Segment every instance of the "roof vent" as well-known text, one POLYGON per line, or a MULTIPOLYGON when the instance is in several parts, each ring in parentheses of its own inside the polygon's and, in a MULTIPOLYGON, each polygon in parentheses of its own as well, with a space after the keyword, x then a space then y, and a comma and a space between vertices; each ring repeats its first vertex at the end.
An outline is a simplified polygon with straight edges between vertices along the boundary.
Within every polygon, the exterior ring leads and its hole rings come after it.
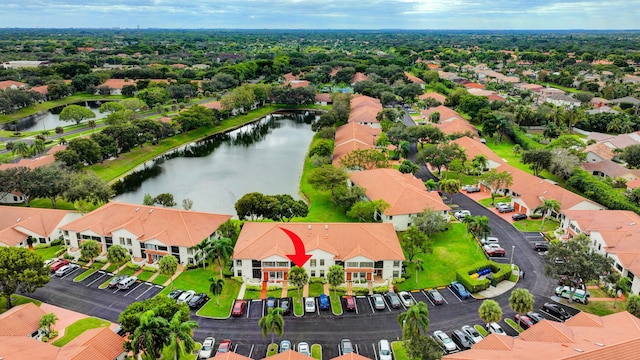
POLYGON ((19 218, 15 221, 18 222, 22 221, 21 220, 21 218, 19 218))
POLYGON ((581 353, 582 353, 584 352, 585 351, 579 348, 574 348, 575 351, 581 353))
POLYGON ((312 225, 310 223, 308 226, 308 230, 311 230, 312 229, 312 225))
POLYGON ((631 222, 629 225, 629 226, 633 226, 637 224, 635 222, 631 222))
POLYGON ((595 343, 595 345, 600 347, 604 347, 605 345, 601 343, 595 343))
POLYGON ((151 214, 154 210, 155 209, 149 209, 149 212, 147 213, 151 214))
POLYGON ((141 209, 139 207, 135 209, 135 212, 137 212, 141 209))
POLYGON ((325 230, 328 230, 329 227, 327 223, 325 226, 325 230))

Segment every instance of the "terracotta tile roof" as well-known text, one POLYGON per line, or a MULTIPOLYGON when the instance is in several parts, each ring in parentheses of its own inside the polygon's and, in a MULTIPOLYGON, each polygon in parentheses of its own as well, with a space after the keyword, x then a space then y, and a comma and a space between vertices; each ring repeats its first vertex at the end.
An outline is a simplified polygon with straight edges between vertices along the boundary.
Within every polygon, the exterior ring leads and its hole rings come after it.
POLYGON ((434 92, 428 92, 430 93, 423 94, 418 97, 420 99, 418 100, 423 100, 427 98, 431 98, 434 99, 442 104, 444 104, 446 100, 446 98, 444 95, 434 92))
POLYGON ((54 156, 50 155, 45 155, 35 158, 26 158, 20 159, 18 163, 8 163, 0 165, 0 170, 4 170, 12 168, 22 167, 26 167, 32 169, 42 166, 53 164, 55 160, 54 156))
POLYGON ((381 133, 381 129, 377 128, 373 128, 367 125, 364 125, 354 122, 340 126, 336 131, 334 145, 334 149, 332 161, 333 165, 339 165, 340 159, 353 150, 374 149, 375 147, 375 137, 381 133))
POLYGON ((493 334, 491 334, 488 336, 479 343, 473 346, 474 349, 493 350, 504 351, 511 350, 513 347, 514 338, 508 336, 504 336, 493 334))
POLYGON ((74 212, 66 210, 48 209, 33 208, 29 207, 0 206, 0 243, 10 246, 14 246, 25 240, 29 235, 47 238, 52 235, 64 222, 69 220, 78 215, 74 212), (75 214, 77 215, 67 216, 70 214, 75 214))
POLYGON ((389 260, 404 260, 404 256, 392 223, 276 223, 246 222, 241 231, 234 250, 233 259, 246 259, 261 260, 274 255, 287 259, 286 254, 294 254, 294 248, 290 239, 280 228, 285 228, 297 234, 304 242, 307 253, 313 250, 318 249, 334 254, 334 258, 338 260, 345 260, 366 252, 368 258, 374 261, 389 260))
POLYGON ((633 180, 640 177, 640 170, 629 169, 611 160, 605 160, 598 162, 586 162, 582 163, 582 167, 587 171, 591 172, 598 171, 603 173, 611 177, 623 177, 629 180, 633 180))
POLYGON ((352 110, 360 107, 367 106, 372 106, 379 107, 381 110, 382 106, 382 105, 379 99, 363 95, 355 95, 351 97, 350 107, 352 110))
POLYGON ((427 209, 438 211, 451 210, 449 206, 445 205, 440 196, 435 192, 431 192, 427 191, 423 182, 412 174, 404 174, 395 169, 374 169, 370 170, 358 171, 349 174, 350 179, 355 184, 365 189, 366 196, 371 200, 383 199, 391 206, 383 212, 389 216, 420 213, 427 209))
POLYGON ((441 106, 434 107, 424 110, 420 112, 423 117, 428 120, 431 114, 435 112, 440 112, 440 122, 447 120, 456 118, 459 119, 464 119, 463 116, 458 113, 454 110, 443 105, 439 105, 441 106))
POLYGON ((80 360, 111 360, 115 359, 124 352, 123 347, 124 339, 107 327, 93 329, 87 330, 66 345, 62 347, 61 351, 58 357, 59 359, 80 360))
POLYGON ((640 178, 637 179, 633 180, 632 180, 626 183, 627 188, 632 190, 636 188, 640 187, 640 178))
POLYGON ((611 102, 608 100, 603 98, 597 97, 595 97, 588 101, 592 104, 608 104, 611 102))
POLYGON ((22 88, 28 86, 28 84, 16 81, 10 80, 6 80, 4 81, 0 81, 0 90, 4 90, 10 88, 22 88))
POLYGON ((60 348, 54 346, 49 343, 45 343, 41 341, 25 336, 0 336, 0 341, 1 347, 0 354, 4 360, 31 360, 35 358, 39 360, 63 360, 63 358, 59 358, 58 355, 60 348))
POLYGON ((582 311, 572 317, 564 323, 569 326, 592 327, 604 327, 603 321, 599 316, 587 313, 587 312, 582 311))
POLYGON ((220 101, 211 101, 209 102, 208 102, 201 104, 200 105, 208 109, 224 110, 220 101))
POLYGON ((470 83, 465 83, 464 86, 465 88, 469 89, 473 88, 478 89, 485 89, 485 86, 481 84, 473 82, 468 82, 470 83))
POLYGON ((91 231, 102 236, 111 236, 112 232, 121 229, 125 229, 137 236, 137 240, 143 242, 156 239, 166 245, 190 247, 199 244, 206 238, 213 234, 221 224, 230 219, 232 215, 225 215, 150 206, 112 202, 105 205, 62 227, 61 229, 78 232, 91 231))
POLYGON ((283 86, 289 86, 292 88, 299 88, 308 86, 312 85, 310 84, 312 83, 306 80, 293 80, 283 84, 283 86))
POLYGON ((470 124, 467 120, 463 119, 456 118, 452 118, 447 120, 441 120, 438 124, 431 124, 438 128, 448 135, 457 134, 464 134, 468 132, 477 135, 478 129, 474 125, 470 124))
POLYGON ((365 357, 361 355, 354 353, 356 352, 353 352, 340 356, 332 358, 331 360, 369 360, 370 358, 365 357))
MULTIPOLYGON (((229 351, 230 352, 216 354, 215 356, 216 360, 253 360, 250 358, 231 351, 229 351)), ((215 357, 212 357, 208 359, 212 359, 215 357)))
POLYGON ((368 76, 361 72, 356 72, 353 76, 351 80, 351 84, 352 84, 363 81, 368 80, 368 76))
POLYGON ((135 86, 136 82, 132 80, 120 79, 109 79, 99 86, 106 86, 110 88, 111 89, 120 89, 120 90, 126 85, 131 85, 135 86))
POLYGON ((46 85, 42 85, 44 86, 38 86, 30 88, 29 90, 43 95, 47 95, 48 93, 48 86, 46 85))
POLYGON ((589 153, 590 152, 596 155, 600 158, 604 160, 609 160, 613 158, 614 156, 613 152, 613 148, 604 143, 596 143, 587 146, 584 151, 585 153, 589 153))
POLYGON ((544 88, 542 85, 525 83, 522 83, 515 86, 519 88, 533 91, 538 92, 539 90, 544 88))
POLYGON ((490 94, 492 95, 488 95, 488 99, 490 102, 495 101, 503 101, 507 100, 503 97, 499 95, 495 94, 490 94))
POLYGON ((418 84, 425 84, 425 82, 421 79, 407 72, 404 72, 404 74, 408 79, 410 81, 413 83, 418 84))
POLYGON ((382 110, 382 106, 380 100, 378 99, 366 96, 353 96, 351 99, 350 108, 350 112, 348 122, 369 123, 375 123, 379 122, 376 118, 377 114, 382 110))
POLYGON ((331 97, 331 95, 327 93, 319 93, 315 95, 315 100, 319 102, 325 102, 330 103, 332 102, 331 97))
POLYGON ((263 358, 262 360, 267 360, 265 359, 272 360, 312 360, 315 358, 308 356, 307 356, 292 350, 289 350, 282 353, 279 353, 275 355, 273 355, 267 358, 263 358))
POLYGON ((576 223, 581 230, 587 234, 594 232, 599 233, 605 243, 605 251, 616 255, 624 267, 635 273, 640 273, 640 216, 632 211, 620 210, 573 210, 564 212, 568 219, 576 223))
POLYGON ((25 304, 16 306, 0 315, 0 336, 29 336, 39 328, 39 322, 42 316, 46 313, 36 305, 32 303, 27 303, 25 304))
POLYGON ((505 162, 486 145, 477 140, 465 136, 454 140, 450 141, 457 144, 464 149, 468 160, 471 160, 478 155, 482 155, 498 164, 504 164, 505 162))
POLYGON ((475 88, 470 88, 468 89, 467 89, 469 94, 471 94, 475 96, 481 96, 488 97, 493 95, 497 95, 497 93, 495 91, 483 89, 475 88))
POLYGON ((285 80, 285 82, 289 82, 294 80, 298 80, 299 78, 298 76, 294 75, 291 73, 286 73, 288 74, 284 74, 283 76, 285 80))
POLYGON ((588 360, 619 359, 638 359, 637 349, 640 345, 640 320, 627 312, 622 312, 599 318, 602 326, 598 326, 598 321, 594 315, 580 315, 575 321, 569 320, 564 323, 557 323, 545 320, 521 333, 519 338, 510 338, 511 340, 497 339, 501 342, 512 342, 510 347, 505 346, 501 347, 494 340, 487 342, 491 338, 500 336, 492 334, 479 343, 474 345, 470 350, 444 356, 443 359, 476 360, 484 359, 489 360, 505 360, 509 359, 536 360, 542 359, 549 360, 572 359, 588 360), (593 321, 588 320, 589 316, 593 321))

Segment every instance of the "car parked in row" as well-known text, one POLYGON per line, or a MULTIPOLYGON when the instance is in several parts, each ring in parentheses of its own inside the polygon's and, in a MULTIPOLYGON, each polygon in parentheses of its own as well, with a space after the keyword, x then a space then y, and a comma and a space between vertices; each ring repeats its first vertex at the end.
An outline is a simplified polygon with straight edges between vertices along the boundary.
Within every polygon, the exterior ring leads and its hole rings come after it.
POLYGON ((488 244, 483 246, 483 248, 488 257, 504 257, 506 253, 506 251, 498 244, 488 244))
POLYGON ((375 309, 378 310, 383 310, 387 307, 386 306, 383 296, 380 294, 373 294, 371 297, 373 301, 375 309))
POLYGON ((207 337, 203 342, 202 346, 198 354, 198 360, 203 359, 208 359, 212 357, 213 355, 213 350, 215 342, 215 338, 211 337, 207 337))
POLYGON ((503 328, 496 322, 490 322, 488 328, 489 332, 492 333, 499 335, 507 335, 503 328))
POLYGON ((188 301, 188 306, 193 309, 197 309, 201 307, 208 299, 208 298, 207 294, 203 293, 199 293, 195 295, 188 301))
POLYGON ((476 186, 470 185, 463 189, 468 193, 473 193, 480 192, 480 188, 476 186))
POLYGON ((431 289, 426 291, 426 293, 429 299, 436 305, 441 305, 445 303, 445 300, 437 289, 431 289))
POLYGON ((500 202, 496 204, 496 206, 497 210, 501 213, 512 212, 514 211, 514 208, 512 204, 507 202, 500 202))
POLYGON ((533 249, 538 252, 544 252, 548 251, 549 247, 547 242, 535 242, 533 245, 533 249))
POLYGON ((439 344, 443 347, 445 351, 449 353, 452 352, 457 351, 458 349, 456 345, 453 341, 444 331, 438 330, 433 332, 433 336, 439 344))
POLYGON ((568 313, 564 308, 557 304, 551 303, 547 303, 543 304, 541 311, 542 310, 561 321, 565 321, 571 317, 568 313))
POLYGON ((468 325, 466 325, 461 328, 462 332, 466 334, 473 342, 473 343, 477 343, 481 341, 483 338, 481 334, 473 327, 468 325))
POLYGON ((517 221, 524 220, 528 218, 528 216, 526 214, 522 213, 517 213, 512 215, 512 220, 517 221))
POLYGON ((246 305, 246 301, 241 299, 237 299, 234 303, 232 308, 232 312, 231 314, 232 316, 237 317, 242 316, 246 305))
POLYGON ((526 330, 535 324, 531 318, 529 316, 525 315, 515 314, 514 319, 522 328, 526 330))
MULTIPOLYGON (((127 277, 126 275, 116 275, 118 276, 114 276, 110 281, 107 286, 110 288, 113 288, 117 286, 121 281, 127 277)), ((172 294, 176 291, 182 292, 182 290, 175 290, 168 295, 170 298, 172 294)))
POLYGON ((279 307, 283 310, 283 314, 286 315, 288 315, 291 311, 291 298, 282 298, 280 301, 280 305, 279 307))
POLYGON ((273 297, 269 297, 266 299, 266 303, 267 311, 275 308, 275 298, 273 297))
POLYGON ((414 301, 412 297, 409 293, 405 291, 402 291, 398 293, 400 299, 404 305, 405 307, 409 307, 413 305, 414 303, 414 301))
POLYGON ((231 351, 232 341, 229 339, 224 339, 226 340, 222 340, 219 345, 217 350, 217 354, 223 354, 228 352, 231 351))
POLYGON ((392 308, 400 308, 401 304, 401 303, 400 299, 396 293, 392 292, 387 292, 386 295, 392 308))
POLYGON ((326 310, 330 309, 330 301, 329 296, 328 296, 325 294, 320 294, 318 298, 318 302, 320 310, 326 310))
POLYGON ((315 313, 316 311, 316 307, 315 298, 313 297, 306 297, 304 300, 304 302, 305 312, 310 313, 315 313))
POLYGON ((471 216, 471 212, 468 210, 458 210, 453 213, 454 217, 459 221, 461 221, 467 216, 471 216))
POLYGON ((533 322, 533 323, 537 323, 545 319, 542 315, 537 312, 535 312, 531 311, 526 314, 533 322))
POLYGON ((182 293, 181 293, 177 300, 178 303, 188 303, 196 294, 197 293, 193 290, 189 290, 182 293))
POLYGON ((378 346, 379 360, 392 360, 391 346, 388 340, 383 339, 378 342, 378 346))
POLYGON ((52 273, 54 273, 61 268, 69 264, 69 261, 64 259, 58 259, 52 263, 50 268, 52 273))
POLYGON ((452 332, 451 332, 450 336, 453 341, 458 347, 459 348, 463 350, 470 349, 471 347, 474 343, 472 339, 466 334, 462 331, 457 329, 452 332))
POLYGON ((480 240, 481 244, 485 245, 492 244, 499 244, 499 239, 496 237, 490 236, 486 236, 488 237, 485 237, 480 240))
POLYGON ((122 290, 126 290, 128 289, 136 283, 138 279, 137 278, 136 276, 129 276, 121 280, 117 285, 118 289, 122 290))
POLYGON ((350 296, 345 296, 345 306, 347 311, 355 311, 356 307, 355 299, 354 296, 348 295, 350 296))
POLYGON ((291 346, 291 342, 288 340, 283 340, 280 342, 279 351, 281 353, 292 349, 291 346))
POLYGON ((55 272, 55 276, 60 277, 62 277, 74 271, 80 267, 79 265, 70 263, 61 267, 55 272))
POLYGON ((297 346, 297 352, 307 356, 311 356, 310 348, 308 343, 306 342, 299 342, 297 346))
POLYGON ((348 339, 342 339, 340 345, 342 355, 352 353, 354 350, 352 342, 348 339))
POLYGON ((453 281, 450 285, 451 290, 460 298, 463 299, 467 299, 471 297, 470 293, 467 290, 461 283, 457 281, 453 281))

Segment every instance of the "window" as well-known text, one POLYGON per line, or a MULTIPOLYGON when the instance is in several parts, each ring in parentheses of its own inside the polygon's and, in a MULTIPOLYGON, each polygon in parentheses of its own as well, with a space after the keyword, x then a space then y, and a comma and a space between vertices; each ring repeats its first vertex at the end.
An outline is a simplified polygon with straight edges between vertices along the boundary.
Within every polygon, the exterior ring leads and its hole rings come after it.
POLYGON ((277 264, 273 261, 265 261, 263 262, 262 263, 262 267, 275 267, 275 264, 277 264))
POLYGON ((191 255, 192 253, 193 255, 193 248, 188 248, 187 251, 187 253, 191 255))
POLYGON ((158 248, 157 246, 158 250, 163 251, 167 251, 168 247, 167 249, 167 246, 158 246, 158 248))
POLYGON ((171 252, 174 253, 180 253, 180 250, 178 246, 171 246, 171 252))
POLYGON ((310 277, 316 277, 316 272, 315 270, 311 270, 310 273, 310 277))
POLYGON ((618 270, 622 272, 623 270, 623 268, 620 264, 616 263, 615 266, 618 270))
POLYGON ((325 275, 325 271, 324 270, 320 270, 319 272, 319 276, 322 277, 326 276, 325 275))
POLYGON ((113 244, 113 242, 111 237, 105 237, 105 243, 108 244, 113 244))
POLYGON ((389 220, 393 220, 393 216, 389 216, 389 218, 388 216, 389 220))
POLYGON ((393 278, 398 278, 399 276, 399 271, 393 271, 393 278))
POLYGON ((310 267, 316 267, 316 259, 311 259, 310 262, 310 267))
POLYGON ((634 275, 632 272, 628 271, 627 277, 631 280, 632 283, 633 281, 635 276, 634 275))
POLYGON ((320 259, 320 266, 324 266, 325 264, 325 260, 324 259, 320 259))
POLYGON ((130 246, 132 245, 132 241, 131 238, 126 238, 126 243, 129 247, 130 246))
POLYGON ((243 270, 239 269, 237 271, 237 276, 241 277, 242 275, 242 271, 243 270))
POLYGON ((393 267, 399 267, 400 265, 400 261, 393 261, 393 267))
POLYGON ((123 237, 119 237, 119 241, 120 245, 125 245, 125 238, 123 237))
POLYGON ((347 262, 346 267, 351 268, 353 268, 358 267, 358 263, 356 262, 347 262))
POLYGON ((285 261, 280 261, 276 263, 277 265, 277 267, 290 267, 290 263, 285 261))
POLYGON ((68 236, 69 234, 70 233, 66 230, 63 231, 63 232, 65 236, 68 236))
POLYGON ((359 267, 362 268, 373 268, 374 264, 373 262, 360 262, 359 267))
POLYGON ((242 260, 236 260, 236 266, 241 266, 242 264, 242 260))

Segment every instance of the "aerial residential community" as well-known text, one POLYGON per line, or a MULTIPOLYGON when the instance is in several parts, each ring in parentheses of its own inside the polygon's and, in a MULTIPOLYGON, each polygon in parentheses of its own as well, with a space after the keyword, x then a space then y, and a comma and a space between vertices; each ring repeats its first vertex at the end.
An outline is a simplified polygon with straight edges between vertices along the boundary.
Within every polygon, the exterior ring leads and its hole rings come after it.
POLYGON ((67 4, 69 25, 62 25, 53 18, 65 6, 52 4, 47 15, 30 5, 10 1, 0 32, 0 360, 133 359, 413 360, 442 359, 636 359, 640 336, 640 131, 640 33, 631 29, 637 9, 620 16, 620 24, 609 28, 585 5, 583 23, 555 5, 486 4, 486 9, 440 5, 427 9, 408 1, 403 12, 373 4, 367 15, 346 27, 333 16, 353 7, 326 4, 336 12, 284 1, 299 18, 274 27, 262 21, 285 17, 263 3, 264 15, 241 0, 243 13, 225 3, 216 11, 206 5, 154 4, 144 26, 121 23, 139 4, 105 8, 94 24, 86 23, 86 5, 67 4), (467 13, 471 31, 444 25, 434 13, 448 16, 467 13), (253 26, 228 25, 231 17, 253 17, 253 26), (388 19, 410 23, 409 12, 432 20, 404 26, 388 19), (512 11, 520 23, 504 22, 493 13, 512 11), (538 21, 536 15, 547 10, 556 15, 547 23, 538 21), (179 19, 161 26, 168 13, 180 13, 179 19), (219 24, 200 22, 206 12, 219 24))

